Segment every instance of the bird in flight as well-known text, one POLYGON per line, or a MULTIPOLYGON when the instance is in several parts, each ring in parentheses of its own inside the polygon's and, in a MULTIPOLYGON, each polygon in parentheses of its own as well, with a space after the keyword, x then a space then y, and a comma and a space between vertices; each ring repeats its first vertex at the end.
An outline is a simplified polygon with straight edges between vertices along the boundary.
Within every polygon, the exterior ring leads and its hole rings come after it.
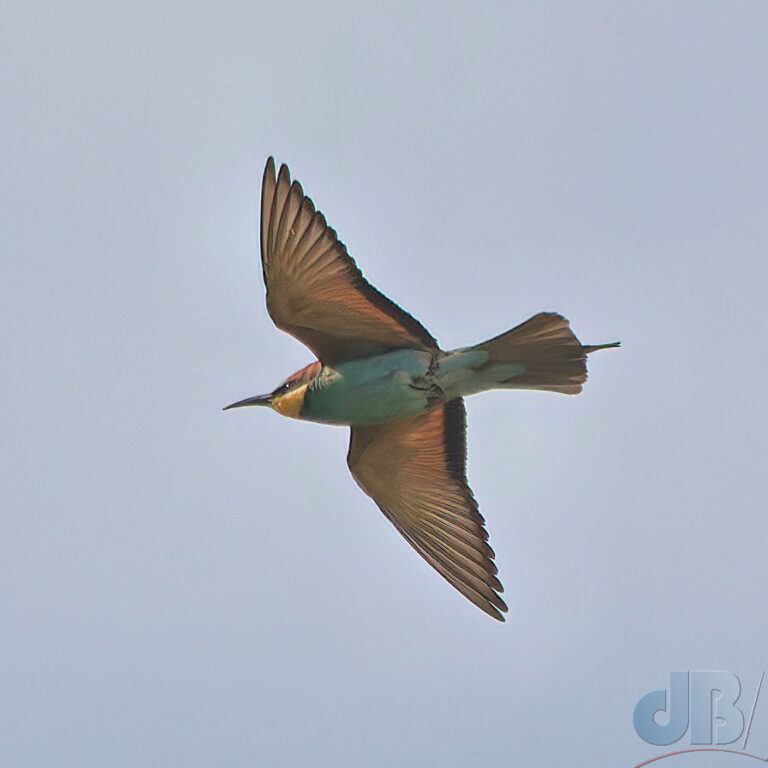
POLYGON ((587 377, 586 354, 620 344, 582 345, 559 313, 542 312, 510 330, 478 345, 445 352, 424 326, 367 282, 332 228, 283 163, 278 174, 271 156, 264 170, 261 199, 261 255, 268 313, 276 325, 305 344, 318 359, 290 376, 271 393, 241 400, 226 407, 267 406, 287 417, 351 427, 347 463, 355 480, 414 549, 465 597, 493 618, 503 621, 506 606, 483 519, 466 478, 465 396, 492 389, 532 389, 577 395, 587 377))

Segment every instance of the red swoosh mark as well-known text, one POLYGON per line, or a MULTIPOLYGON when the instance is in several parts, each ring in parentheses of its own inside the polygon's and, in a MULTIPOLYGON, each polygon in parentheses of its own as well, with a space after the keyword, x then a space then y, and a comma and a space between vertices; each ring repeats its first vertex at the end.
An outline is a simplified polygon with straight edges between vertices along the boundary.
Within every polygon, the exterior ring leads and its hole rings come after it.
POLYGON ((768 762, 768 759, 757 755, 740 750, 725 748, 702 747, 677 750, 657 756, 637 764, 634 768, 641 768, 662 759, 680 754, 696 752, 723 752, 740 755, 758 760, 762 762, 768 762))

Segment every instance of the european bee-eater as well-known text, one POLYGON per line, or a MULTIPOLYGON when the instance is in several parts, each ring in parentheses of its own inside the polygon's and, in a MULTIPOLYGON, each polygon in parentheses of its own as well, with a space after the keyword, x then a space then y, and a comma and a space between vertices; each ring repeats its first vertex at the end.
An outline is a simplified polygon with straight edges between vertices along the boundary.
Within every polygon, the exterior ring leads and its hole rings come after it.
POLYGON ((330 226, 283 164, 276 176, 274 159, 269 157, 264 171, 261 200, 261 256, 268 312, 276 325, 304 343, 319 358, 289 377, 270 394, 247 398, 226 408, 265 404, 286 417, 351 426, 347 463, 355 480, 417 552, 463 595, 488 614, 502 622, 506 606, 483 519, 466 478, 465 410, 462 397, 493 389, 534 389, 569 394, 579 393, 587 376, 586 354, 618 343, 582 346, 560 314, 541 312, 509 331, 477 345, 443 352, 432 335, 416 320, 367 282, 330 226))

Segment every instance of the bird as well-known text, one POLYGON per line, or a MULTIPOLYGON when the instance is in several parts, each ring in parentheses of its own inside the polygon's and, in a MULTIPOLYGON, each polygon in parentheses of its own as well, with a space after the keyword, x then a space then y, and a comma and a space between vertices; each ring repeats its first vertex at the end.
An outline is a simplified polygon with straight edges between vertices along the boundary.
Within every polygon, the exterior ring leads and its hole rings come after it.
POLYGON ((223 410, 264 405, 285 417, 350 427, 347 463, 353 478, 412 547, 462 595, 494 619, 502 621, 507 608, 483 517, 466 477, 466 417, 464 397, 493 389, 541 390, 571 395, 579 393, 587 377, 586 356, 599 349, 620 346, 620 342, 583 346, 570 329, 568 320, 556 312, 541 312, 508 331, 474 346, 444 351, 425 327, 366 280, 336 233, 283 163, 277 173, 274 157, 267 158, 261 189, 260 249, 267 310, 275 325, 307 346, 316 358, 269 393, 236 401, 223 410))

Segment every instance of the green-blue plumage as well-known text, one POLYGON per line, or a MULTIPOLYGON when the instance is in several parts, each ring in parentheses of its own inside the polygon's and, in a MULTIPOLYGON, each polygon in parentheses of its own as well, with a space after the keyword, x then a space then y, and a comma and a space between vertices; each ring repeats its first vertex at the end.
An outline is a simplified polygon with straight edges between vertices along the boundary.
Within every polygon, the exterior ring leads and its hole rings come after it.
POLYGON ((324 367, 307 389, 301 414, 303 418, 328 423, 366 425, 391 421, 427 410, 427 397, 430 391, 415 388, 412 383, 427 374, 432 357, 428 351, 402 349, 376 356, 338 364, 335 369, 324 367))
POLYGON ((301 413, 302 418, 326 423, 364 425, 389 422, 426 411, 438 401, 469 395, 497 386, 503 381, 524 372, 524 365, 516 363, 485 365, 490 354, 483 350, 469 348, 436 355, 425 351, 408 349, 395 350, 381 355, 340 363, 333 369, 324 367, 307 389, 301 413))

